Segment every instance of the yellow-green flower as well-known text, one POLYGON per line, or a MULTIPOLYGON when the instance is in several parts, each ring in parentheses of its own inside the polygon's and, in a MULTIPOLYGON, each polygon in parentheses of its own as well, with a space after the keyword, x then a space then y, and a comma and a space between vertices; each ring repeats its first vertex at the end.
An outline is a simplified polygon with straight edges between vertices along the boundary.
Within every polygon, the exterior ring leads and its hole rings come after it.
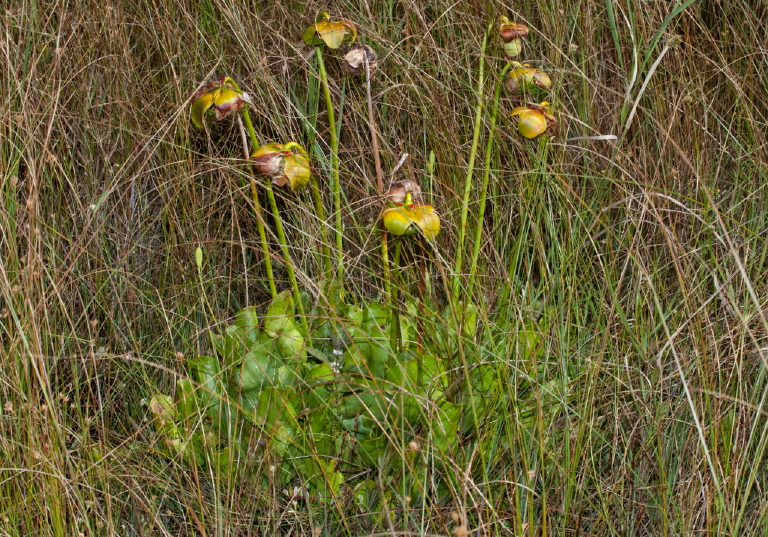
POLYGON ((549 113, 550 109, 549 103, 545 101, 538 104, 529 103, 527 106, 514 108, 510 116, 518 116, 518 132, 525 137, 531 139, 545 133, 551 136, 556 132, 558 123, 556 118, 549 113))
POLYGON ((211 82, 196 92, 192 98, 191 117, 194 124, 199 128, 203 128, 205 116, 212 111, 216 121, 220 120, 243 109, 251 102, 248 94, 240 91, 233 79, 229 77, 225 77, 219 80, 211 82))
POLYGON ((521 38, 525 36, 529 33, 529 28, 525 25, 509 21, 506 16, 500 16, 499 21, 499 32, 504 42, 504 46, 505 52, 509 57, 514 58, 520 54, 522 47, 522 43, 521 38))
POLYGON ((405 197, 405 203, 402 205, 391 206, 384 209, 382 213, 382 218, 385 228, 391 233, 398 236, 415 234, 420 230, 423 235, 430 241, 434 240, 440 230, 440 220, 432 205, 422 204, 414 204, 412 200, 412 193, 407 193, 405 197))
POLYGON ((311 45, 320 45, 324 44, 333 49, 337 49, 343 44, 350 44, 355 41, 357 34, 355 26, 349 21, 330 21, 330 17, 328 13, 320 13, 316 19, 316 23, 308 27, 303 34, 303 39, 306 44, 311 45))
POLYGON ((287 185, 294 191, 302 189, 309 181, 311 177, 311 167, 305 150, 298 143, 290 142, 285 144, 271 143, 259 147, 251 156, 254 160, 254 166, 258 172, 271 176, 273 184, 281 187, 287 185))
POLYGON ((510 71, 505 83, 510 92, 514 94, 520 94, 527 90, 528 91, 544 90, 548 91, 551 87, 551 79, 547 73, 531 66, 527 63, 521 63, 514 61, 512 63, 513 68, 510 71))

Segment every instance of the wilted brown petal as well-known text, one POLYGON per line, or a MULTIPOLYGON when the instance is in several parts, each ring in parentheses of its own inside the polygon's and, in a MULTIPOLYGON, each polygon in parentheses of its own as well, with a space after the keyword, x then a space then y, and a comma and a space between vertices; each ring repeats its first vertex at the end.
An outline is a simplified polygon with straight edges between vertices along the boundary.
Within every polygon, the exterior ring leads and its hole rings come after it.
POLYGON ((346 72, 353 75, 365 74, 365 62, 367 57, 370 73, 372 77, 378 65, 377 55, 373 49, 367 45, 356 44, 351 47, 344 57, 342 65, 342 69, 346 72))
POLYGON ((421 188, 416 182, 409 180, 403 180, 395 183, 392 186, 386 193, 387 199, 394 204, 399 205, 403 204, 405 201, 406 194, 410 193, 414 202, 421 202, 421 188))

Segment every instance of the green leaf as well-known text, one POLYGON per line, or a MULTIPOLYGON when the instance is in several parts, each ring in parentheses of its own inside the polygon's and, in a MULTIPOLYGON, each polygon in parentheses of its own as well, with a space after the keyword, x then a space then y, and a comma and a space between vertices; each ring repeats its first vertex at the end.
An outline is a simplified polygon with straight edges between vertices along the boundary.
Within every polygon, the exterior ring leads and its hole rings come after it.
POLYGON ((204 407, 218 405, 222 392, 222 375, 220 363, 215 357, 203 356, 198 356, 189 360, 189 364, 193 377, 200 386, 198 396, 204 407))
POLYGON ((158 394, 153 396, 148 406, 150 411, 158 422, 156 423, 167 422, 174 422, 177 418, 177 408, 173 405, 173 401, 170 396, 163 394, 158 394))
POLYGON ((291 290, 286 290, 275 297, 269 307, 264 317, 264 331, 271 337, 277 337, 286 327, 292 320, 294 312, 294 307, 292 294, 291 290))
POLYGON ((257 330, 259 322, 254 306, 250 306, 242 309, 236 313, 234 325, 238 327, 257 330))
POLYGON ((284 365, 281 359, 273 355, 267 347, 256 343, 252 348, 243 358, 237 384, 243 392, 259 391, 268 386, 274 385, 278 376, 278 369, 284 365))
POLYGON ((304 338, 293 320, 284 327, 284 329, 278 336, 276 340, 276 346, 280 356, 286 359, 291 358, 297 359, 298 363, 305 363, 307 354, 305 342, 304 338))
POLYGON ((454 444, 457 439, 458 424, 461 413, 460 409, 448 401, 445 401, 440 404, 436 415, 432 421, 430 430, 432 441, 439 452, 444 453, 448 452, 450 446, 454 444))
POLYGON ((308 382, 314 381, 329 382, 333 380, 335 375, 333 371, 330 366, 326 363, 322 363, 314 366, 310 371, 307 378, 308 382))
POLYGON ((277 422, 294 423, 296 418, 296 412, 288 397, 281 391, 273 387, 266 387, 260 392, 254 414, 254 420, 256 424, 264 426, 269 430, 277 426, 277 422))
POLYGON ((192 420, 197 418, 200 412, 199 403, 193 383, 187 379, 179 379, 176 384, 178 403, 177 401, 178 420, 183 421, 192 420))
POLYGON ((353 325, 358 327, 362 324, 365 315, 365 311, 361 307, 357 306, 349 306, 347 310, 346 317, 353 325))

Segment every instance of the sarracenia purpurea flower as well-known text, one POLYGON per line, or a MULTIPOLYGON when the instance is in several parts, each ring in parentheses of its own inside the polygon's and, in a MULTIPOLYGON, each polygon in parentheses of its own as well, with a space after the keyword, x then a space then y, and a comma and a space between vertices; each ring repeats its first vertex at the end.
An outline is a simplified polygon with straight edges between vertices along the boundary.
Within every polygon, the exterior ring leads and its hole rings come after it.
POLYGON ((434 240, 440 230, 440 220, 432 205, 413 203, 412 193, 405 193, 404 204, 386 207, 382 212, 381 218, 387 231, 397 236, 416 234, 419 230, 430 241, 434 240))
POLYGON ((511 69, 505 81, 506 86, 512 94, 518 95, 526 91, 534 91, 541 90, 548 91, 551 87, 551 80, 548 74, 541 70, 531 66, 527 63, 521 63, 513 60, 511 69))
POLYGON ((261 146, 251 155, 255 168, 258 172, 272 177, 272 183, 278 186, 288 185, 294 191, 302 189, 309 181, 311 177, 311 168, 306 151, 298 144, 294 142, 284 144, 272 143, 261 146))
POLYGON ((499 32, 504 42, 505 53, 511 58, 516 58, 520 53, 522 49, 522 43, 521 38, 525 36, 529 33, 529 29, 527 25, 512 22, 505 16, 499 16, 499 32))
POLYGON ((316 19, 316 23, 308 27, 303 34, 303 40, 308 45, 320 45, 324 44, 333 49, 337 49, 343 44, 350 44, 354 42, 357 36, 357 32, 353 23, 349 21, 331 21, 328 13, 323 12, 318 15, 316 19))
POLYGON ((554 116, 550 114, 550 104, 545 101, 538 104, 530 103, 527 106, 517 107, 511 112, 510 116, 517 116, 519 120, 518 123, 518 132, 525 137, 530 139, 535 138, 544 133, 551 136, 555 134, 558 125, 558 121, 554 116))
POLYGON ((211 82, 198 90, 192 95, 191 119, 198 128, 204 128, 204 118, 211 112, 215 120, 221 120, 244 109, 251 101, 247 93, 240 91, 233 79, 229 77, 222 77, 221 79, 211 82))

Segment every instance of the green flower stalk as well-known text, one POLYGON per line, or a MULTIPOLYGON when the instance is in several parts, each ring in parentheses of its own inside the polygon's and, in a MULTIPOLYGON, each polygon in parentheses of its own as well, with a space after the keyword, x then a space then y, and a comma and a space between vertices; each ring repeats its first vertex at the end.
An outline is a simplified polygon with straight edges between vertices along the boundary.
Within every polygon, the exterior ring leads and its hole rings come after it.
POLYGON ((340 176, 340 167, 338 155, 338 137, 333 106, 322 49, 322 45, 326 45, 331 49, 337 49, 343 44, 352 44, 358 35, 353 24, 348 21, 331 22, 328 13, 320 13, 315 23, 307 28, 303 35, 304 42, 309 45, 317 45, 316 52, 318 63, 318 69, 324 92, 330 133, 331 160, 333 187, 335 241, 337 253, 337 274, 339 278, 343 273, 343 245, 340 176))
MULTIPOLYGON (((205 128, 206 117, 218 121, 235 113, 242 137, 243 150, 245 159, 249 159, 248 141, 246 137, 243 121, 238 113, 241 111, 247 125, 251 141, 254 145, 258 144, 254 129, 247 108, 251 102, 247 93, 243 92, 231 77, 224 77, 209 83, 195 92, 192 97, 191 118, 196 127, 205 128)), ((249 166, 250 175, 249 179, 250 187, 260 244, 264 256, 265 270, 271 297, 275 297, 277 293, 269 248, 267 242, 262 209, 260 204, 252 167, 249 166)))
MULTIPOLYGON (((273 299, 277 296, 277 292, 269 248, 267 243, 264 223, 263 212, 259 199, 257 186, 254 174, 254 170, 252 166, 248 166, 249 174, 249 182, 251 197, 253 204, 259 238, 264 257, 265 269, 267 276, 270 291, 270 295, 273 299)), ((243 122, 238 115, 238 124, 240 128, 245 159, 249 161, 248 143, 243 122)))
POLYGON ((491 166, 500 98, 501 94, 501 87, 505 80, 510 80, 506 76, 508 71, 515 66, 516 62, 511 62, 505 66, 500 75, 500 77, 495 89, 490 120, 489 132, 486 144, 485 157, 485 162, 482 185, 479 200, 479 207, 476 222, 472 259, 470 267, 469 276, 467 287, 467 296, 471 296, 473 289, 482 237, 483 224, 487 200, 491 166))
POLYGON ((255 169, 260 173, 271 177, 271 182, 266 185, 267 194, 275 223, 275 227, 283 256, 285 260, 285 266, 292 289, 294 301, 300 316, 305 335, 308 334, 307 325, 298 285, 283 226, 273 189, 272 184, 283 186, 288 185, 292 191, 301 189, 309 182, 311 175, 309 160, 305 150, 298 144, 294 142, 283 144, 271 143, 259 147, 251 156, 254 162, 255 169))
POLYGON ((462 201, 461 210, 458 242, 454 267, 453 294, 457 301, 461 293, 460 285, 460 276, 463 264, 463 254, 467 225, 468 208, 474 171, 474 166, 478 149, 485 100, 483 94, 485 79, 485 54, 489 34, 492 28, 492 23, 488 28, 484 36, 481 49, 477 87, 477 102, 475 110, 473 137, 469 156, 462 201))

